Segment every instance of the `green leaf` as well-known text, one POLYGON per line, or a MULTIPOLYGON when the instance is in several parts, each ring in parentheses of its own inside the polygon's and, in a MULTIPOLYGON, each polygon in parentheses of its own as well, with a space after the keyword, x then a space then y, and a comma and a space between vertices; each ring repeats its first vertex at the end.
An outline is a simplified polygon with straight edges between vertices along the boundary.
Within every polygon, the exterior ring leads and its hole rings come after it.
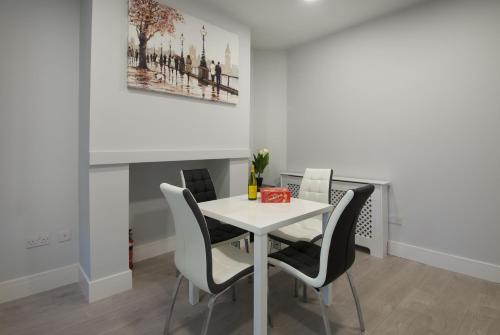
POLYGON ((253 163, 255 168, 255 172, 259 175, 261 175, 262 174, 269 163, 269 153, 267 153, 263 155, 259 153, 255 154, 254 152, 253 157, 253 163))

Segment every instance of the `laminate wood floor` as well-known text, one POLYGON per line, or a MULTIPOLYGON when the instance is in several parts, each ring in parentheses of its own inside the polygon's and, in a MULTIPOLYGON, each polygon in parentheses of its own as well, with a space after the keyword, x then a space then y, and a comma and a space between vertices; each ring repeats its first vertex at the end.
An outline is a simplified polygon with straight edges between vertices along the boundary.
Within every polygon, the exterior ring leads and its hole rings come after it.
MULTIPOLYGON (((362 252, 358 252, 353 274, 364 313, 366 325, 366 334, 456 334, 460 335, 471 334, 500 334, 500 285, 390 256, 382 260, 370 256, 362 252)), ((171 298, 175 277, 172 253, 137 263, 133 273, 133 289, 129 291, 92 304, 87 304, 77 284, 71 285, 0 305, 0 335, 42 334, 60 335, 93 334, 162 334, 167 308, 171 298)), ((268 334, 325 334, 316 295, 311 290, 308 304, 292 296, 293 279, 276 269, 270 269, 270 309, 274 325, 268 334)), ((220 298, 215 307, 208 334, 252 334, 252 286, 246 279, 237 284, 237 301, 232 303, 230 293, 220 298)), ((334 283, 333 304, 328 310, 333 334, 359 334, 356 311, 347 280, 344 276, 334 283)), ((172 335, 199 334, 206 310, 207 297, 202 297, 202 302, 195 307, 187 303, 187 283, 184 282, 178 298, 172 324, 172 335)))

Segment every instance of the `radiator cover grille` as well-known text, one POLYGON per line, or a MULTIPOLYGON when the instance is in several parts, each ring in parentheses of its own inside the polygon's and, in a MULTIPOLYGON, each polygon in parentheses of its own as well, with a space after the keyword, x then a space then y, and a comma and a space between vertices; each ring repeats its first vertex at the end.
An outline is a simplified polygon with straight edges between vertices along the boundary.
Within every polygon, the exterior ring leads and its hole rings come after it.
MULTIPOLYGON (((373 238, 373 223, 372 216, 373 218, 372 207, 372 197, 370 196, 363 207, 358 219, 356 226, 356 235, 362 236, 366 238, 373 238)), ((332 188, 331 193, 331 204, 336 207, 346 192, 347 191, 332 188)), ((299 193, 300 185, 293 183, 288 183, 287 186, 290 191, 292 197, 297 198, 299 193)))

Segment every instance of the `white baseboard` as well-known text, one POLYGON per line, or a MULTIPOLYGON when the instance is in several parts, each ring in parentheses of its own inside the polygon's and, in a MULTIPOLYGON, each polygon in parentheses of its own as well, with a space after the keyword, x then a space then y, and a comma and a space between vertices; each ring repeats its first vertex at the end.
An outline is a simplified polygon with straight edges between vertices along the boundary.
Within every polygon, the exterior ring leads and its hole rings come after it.
POLYGON ((134 255, 133 259, 135 263, 146 259, 158 256, 165 253, 171 252, 175 250, 175 236, 171 236, 160 240, 135 246, 134 247, 134 255))
POLYGON ((392 255, 408 259, 432 266, 463 274, 497 283, 500 283, 500 265, 480 261, 420 247, 396 241, 388 241, 388 253, 392 255))
MULTIPOLYGON (((79 281, 81 288, 89 303, 106 298, 112 295, 128 290, 132 288, 132 272, 129 270, 106 277, 91 281, 84 270, 79 266, 79 281)), ((175 250, 175 236, 148 243, 134 246, 134 262, 138 262, 143 260, 161 255, 175 250)))
POLYGON ((128 290, 132 288, 132 272, 128 270, 105 277, 90 281, 83 268, 79 267, 79 280, 81 288, 89 303, 97 301, 111 296, 128 290))
POLYGON ((14 300, 42 292, 54 289, 58 287, 74 283, 78 281, 78 264, 72 264, 70 265, 43 272, 6 281, 0 283, 0 303, 14 300))

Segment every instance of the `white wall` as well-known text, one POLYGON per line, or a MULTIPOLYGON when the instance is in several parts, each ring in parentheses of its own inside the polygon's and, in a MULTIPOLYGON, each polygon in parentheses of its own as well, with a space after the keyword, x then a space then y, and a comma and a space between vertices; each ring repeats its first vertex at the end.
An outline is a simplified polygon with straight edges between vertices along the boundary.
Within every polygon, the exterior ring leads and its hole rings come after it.
POLYGON ((92 71, 90 126, 90 151, 139 151, 181 149, 249 149, 250 90, 250 32, 248 28, 233 21, 223 14, 196 1, 169 1, 168 4, 199 18, 235 33, 239 36, 240 74, 240 101, 238 105, 223 104, 170 95, 154 93, 127 88, 126 79, 127 60, 126 55, 128 27, 128 0, 93 0, 92 42, 92 71))
POLYGON ((435 1, 379 19, 294 49, 288 54, 288 170, 301 171, 307 166, 332 167, 337 175, 377 178, 391 180, 390 215, 393 221, 400 221, 401 225, 390 225, 390 239, 500 265, 500 206, 500 177, 500 158, 498 146, 500 140, 500 2, 493 0, 463 1, 435 1))
MULTIPOLYGON (((89 190, 90 252, 90 272, 85 273, 91 283, 107 277, 118 275, 124 272, 129 272, 128 259, 128 240, 129 200, 129 167, 126 163, 121 165, 91 166, 89 173, 89 190)), ((89 297, 91 294, 86 293, 89 297)))
POLYGON ((78 62, 79 40, 79 0, 20 1, 4 0, 0 2, 0 43, 1 47, 0 80, 0 282, 72 264, 78 262, 78 62), (25 238, 38 233, 50 233, 50 245, 25 250, 25 238), (66 228, 72 229, 72 240, 65 243, 57 243, 57 231, 66 228))
POLYGON ((279 174, 286 170, 286 137, 287 91, 287 56, 285 51, 267 51, 252 49, 252 92, 253 96, 252 101, 252 148, 253 153, 262 148, 268 148, 270 151, 270 163, 264 174, 264 183, 279 185, 279 174))

